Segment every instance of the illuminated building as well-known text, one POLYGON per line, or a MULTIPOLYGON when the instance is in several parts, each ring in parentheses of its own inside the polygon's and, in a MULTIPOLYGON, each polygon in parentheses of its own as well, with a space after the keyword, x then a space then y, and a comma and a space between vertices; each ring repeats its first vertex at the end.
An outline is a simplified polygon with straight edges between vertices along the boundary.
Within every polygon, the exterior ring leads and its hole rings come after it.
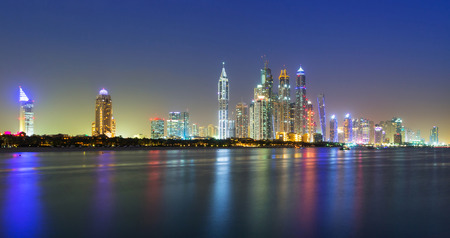
POLYGON ((323 135, 320 133, 315 133, 314 132, 313 137, 314 142, 323 142, 323 135))
POLYGON ((213 124, 209 124, 207 128, 207 137, 216 138, 216 130, 214 125, 213 124))
POLYGON ((294 130, 295 126, 295 103, 290 103, 289 110, 289 118, 290 128, 289 132, 294 133, 295 129, 294 130))
POLYGON ((377 124, 376 123, 374 130, 375 134, 374 143, 376 145, 380 145, 382 144, 384 140, 383 135, 384 137, 383 129, 382 127, 377 124))
POLYGON ((375 136, 375 130, 374 132, 375 126, 374 121, 369 121, 369 144, 374 144, 375 136))
POLYGON ((219 132, 218 139, 224 139, 229 138, 229 129, 228 122, 229 124, 228 114, 229 92, 228 78, 224 67, 224 62, 221 74, 219 79, 218 86, 218 99, 219 113, 218 117, 219 123, 218 129, 219 127, 219 132))
POLYGON ((357 118, 353 119, 352 120, 352 138, 351 142, 357 143, 361 143, 361 135, 359 119, 355 119, 357 118))
POLYGON ((151 139, 159 139, 164 138, 165 128, 165 123, 164 119, 158 118, 154 118, 150 120, 151 133, 150 136, 151 139))
POLYGON ((394 144, 400 145, 401 143, 402 145, 402 135, 400 133, 396 133, 394 136, 394 144))
POLYGON ((191 131, 190 129, 191 134, 190 135, 194 137, 198 137, 199 135, 199 128, 197 123, 193 123, 191 126, 191 131))
POLYGON ((331 116, 330 125, 330 134, 329 141, 332 142, 339 142, 338 137, 338 123, 335 115, 333 115, 331 116))
POLYGON ((301 66, 300 67, 297 72, 296 83, 295 94, 296 92, 295 106, 296 110, 294 132, 302 135, 306 133, 306 108, 307 104, 306 91, 306 82, 305 75, 304 71, 301 66))
POLYGON ((344 126, 343 130, 344 134, 344 142, 347 143, 352 143, 353 141, 353 130, 352 119, 350 115, 351 114, 346 114, 344 121, 344 126))
POLYGON ((200 126, 199 129, 199 136, 202 137, 207 137, 208 133, 207 128, 206 128, 202 126, 200 126))
POLYGON ((235 124, 235 120, 229 120, 228 123, 228 138, 235 138, 236 136, 235 124))
POLYGON ((248 129, 249 121, 249 115, 248 106, 245 102, 241 102, 236 105, 236 110, 235 119, 236 117, 235 123, 236 137, 239 138, 248 138, 249 136, 249 127, 248 129))
POLYGON ((34 105, 34 101, 29 99, 20 86, 19 89, 19 94, 20 92, 19 99, 20 104, 19 119, 19 132, 25 132, 26 136, 30 136, 34 134, 34 111, 33 109, 34 105))
POLYGON ((322 140, 326 140, 326 122, 325 103, 325 98, 324 94, 319 94, 318 99, 317 97, 318 105, 319 118, 322 134, 323 137, 322 140))
POLYGON ((439 133, 438 128, 437 126, 433 126, 433 127, 430 132, 430 137, 429 144, 436 145, 439 143, 439 133))
POLYGON ((314 119, 314 114, 313 105, 310 100, 307 102, 306 111, 306 121, 307 123, 306 132, 309 136, 310 141, 308 142, 313 142, 314 137, 313 136, 316 132, 316 125, 314 119))
POLYGON ((270 70, 267 66, 267 62, 266 61, 264 69, 261 70, 261 80, 262 84, 258 85, 254 90, 254 98, 249 108, 249 131, 250 137, 256 140, 262 140, 273 139, 275 138, 275 134, 273 130, 274 126, 273 109, 273 102, 274 100, 272 91, 273 83, 273 78, 270 70))
POLYGON ((189 113, 187 112, 169 112, 169 116, 167 122, 166 121, 167 138, 176 139, 189 139, 189 113))
POLYGON ((97 136, 104 135, 108 137, 115 137, 116 125, 115 119, 114 119, 113 115, 112 102, 111 97, 108 93, 108 91, 103 88, 103 89, 99 91, 99 95, 96 98, 95 116, 95 120, 92 125, 92 135, 97 136))
POLYGON ((276 118, 277 116, 276 132, 291 132, 290 119, 290 88, 289 77, 287 74, 286 69, 282 70, 279 77, 278 94, 277 108, 276 109, 277 113, 276 118))

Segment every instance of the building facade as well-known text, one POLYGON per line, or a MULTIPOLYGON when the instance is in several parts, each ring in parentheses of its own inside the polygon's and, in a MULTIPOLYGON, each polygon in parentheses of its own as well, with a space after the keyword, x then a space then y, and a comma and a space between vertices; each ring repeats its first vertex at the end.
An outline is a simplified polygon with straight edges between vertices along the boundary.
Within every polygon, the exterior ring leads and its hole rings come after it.
POLYGON ((296 96, 295 101, 295 123, 294 129, 296 134, 300 134, 302 135, 306 133, 306 111, 307 101, 308 101, 306 97, 306 80, 304 71, 301 66, 300 67, 297 72, 296 83, 295 92, 296 96))
POLYGON ((439 143, 439 131, 437 126, 433 126, 433 127, 430 131, 430 137, 429 144, 436 145, 439 143))
POLYGON ((95 116, 95 120, 92 124, 92 136, 99 136, 104 135, 108 137, 115 137, 116 131, 116 122, 113 116, 112 102, 111 97, 108 92, 108 91, 103 88, 103 89, 99 91, 99 95, 96 97, 95 116))
POLYGON ((332 115, 330 121, 330 134, 329 141, 332 142, 339 142, 338 137, 338 124, 337 119, 335 115, 332 115))
POLYGON ((326 133, 327 129, 326 125, 326 121, 325 102, 325 98, 324 94, 319 94, 317 99, 318 105, 319 119, 322 133, 323 139, 324 140, 326 140, 326 133))
POLYGON ((189 125, 189 113, 187 112, 169 112, 169 116, 167 121, 166 124, 166 132, 167 138, 174 139, 188 139, 190 138, 189 125))
POLYGON ((24 132, 28 136, 34 135, 34 101, 29 99, 20 86, 19 89, 19 100, 20 104, 19 119, 19 132, 24 132))
POLYGON ((235 123, 236 133, 236 137, 239 138, 248 138, 249 136, 249 127, 248 129, 249 121, 249 109, 247 104, 243 102, 241 102, 236 105, 235 123))
POLYGON ((288 133, 291 132, 290 117, 290 88, 289 77, 287 74, 286 69, 281 71, 279 78, 278 92, 277 109, 277 124, 276 128, 277 128, 276 132, 284 132, 288 133))
POLYGON ((353 122, 351 117, 350 114, 346 114, 344 121, 343 134, 344 132, 344 142, 347 143, 352 143, 353 141, 353 122))
POLYGON ((219 132, 218 139, 224 139, 229 138, 229 127, 228 123, 229 123, 228 115, 229 93, 229 84, 227 75, 225 70, 224 63, 223 62, 223 66, 221 74, 219 79, 218 86, 218 108, 219 106, 218 115, 218 125, 219 132))
POLYGON ((151 131, 150 136, 151 139, 161 139, 165 137, 165 120, 160 118, 154 118, 150 120, 150 127, 151 131))

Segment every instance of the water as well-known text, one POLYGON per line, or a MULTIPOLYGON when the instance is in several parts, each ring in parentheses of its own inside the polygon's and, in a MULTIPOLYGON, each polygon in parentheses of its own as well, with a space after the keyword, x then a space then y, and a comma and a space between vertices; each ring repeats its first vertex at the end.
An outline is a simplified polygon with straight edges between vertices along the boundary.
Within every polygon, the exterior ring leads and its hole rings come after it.
POLYGON ((340 151, 334 148, 308 148, 304 149, 226 149, 78 152, 6 153, 0 154, 0 237, 6 237, 356 237, 450 237, 450 149, 409 149, 340 151))

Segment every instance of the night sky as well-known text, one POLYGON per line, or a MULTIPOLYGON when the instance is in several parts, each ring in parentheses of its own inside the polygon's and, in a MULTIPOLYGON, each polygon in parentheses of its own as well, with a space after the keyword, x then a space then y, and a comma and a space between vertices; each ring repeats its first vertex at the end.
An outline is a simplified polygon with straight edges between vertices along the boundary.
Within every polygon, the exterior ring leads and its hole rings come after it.
POLYGON ((441 141, 450 142, 450 1, 205 1, 88 1, 2 0, 0 6, 0 131, 18 131, 19 85, 35 103, 35 134, 89 134, 94 116, 95 98, 101 88, 106 88, 111 94, 118 135, 131 136, 141 133, 149 136, 149 117, 166 117, 169 111, 190 111, 191 121, 205 126, 210 123, 217 124, 217 84, 221 70, 221 62, 225 61, 230 83, 230 113, 241 99, 249 103, 253 95, 253 89, 260 81, 261 56, 266 55, 277 82, 280 70, 285 66, 291 78, 291 87, 294 88, 296 70, 301 64, 306 74, 308 95, 315 105, 317 94, 325 93, 327 115, 336 114, 341 124, 346 112, 356 117, 365 117, 377 122, 397 116, 402 118, 406 127, 422 130, 422 135, 428 142, 431 126, 439 125, 441 141))

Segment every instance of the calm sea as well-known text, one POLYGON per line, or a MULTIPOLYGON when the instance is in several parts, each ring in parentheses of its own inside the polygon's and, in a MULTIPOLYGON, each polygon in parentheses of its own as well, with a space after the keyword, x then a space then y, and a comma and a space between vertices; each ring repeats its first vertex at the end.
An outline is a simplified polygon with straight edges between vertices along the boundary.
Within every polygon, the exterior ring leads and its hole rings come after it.
POLYGON ((316 148, 296 149, 287 148, 283 149, 203 149, 134 151, 11 153, 0 153, 0 237, 6 237, 450 237, 450 149, 398 149, 341 151, 335 148, 316 148))

